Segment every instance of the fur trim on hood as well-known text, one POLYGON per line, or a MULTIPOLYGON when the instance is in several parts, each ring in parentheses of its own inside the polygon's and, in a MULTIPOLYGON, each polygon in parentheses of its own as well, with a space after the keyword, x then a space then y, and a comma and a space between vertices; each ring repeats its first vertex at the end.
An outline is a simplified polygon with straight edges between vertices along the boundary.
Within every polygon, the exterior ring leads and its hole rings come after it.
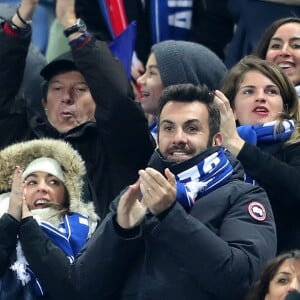
POLYGON ((2 193, 11 191, 11 177, 16 166, 20 166, 24 170, 30 162, 40 157, 49 157, 58 161, 62 168, 64 175, 64 183, 69 195, 70 203, 69 212, 76 212, 90 217, 91 221, 96 221, 98 218, 94 210, 93 203, 88 199, 82 199, 83 177, 86 173, 84 162, 78 152, 69 144, 64 141, 44 138, 44 139, 33 140, 17 143, 7 147, 0 152, 0 189, 2 193))

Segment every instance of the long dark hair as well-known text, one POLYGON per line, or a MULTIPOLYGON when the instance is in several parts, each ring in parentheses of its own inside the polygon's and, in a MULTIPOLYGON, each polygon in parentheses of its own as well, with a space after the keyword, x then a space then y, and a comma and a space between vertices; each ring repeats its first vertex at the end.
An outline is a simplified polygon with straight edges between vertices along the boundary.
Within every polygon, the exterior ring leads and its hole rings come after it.
POLYGON ((294 17, 286 17, 288 18, 283 18, 275 21, 269 25, 270 26, 265 30, 258 43, 255 50, 254 50, 253 54, 263 59, 267 58, 266 57, 266 54, 271 40, 278 28, 285 24, 290 23, 298 23, 300 26, 300 18, 294 17))

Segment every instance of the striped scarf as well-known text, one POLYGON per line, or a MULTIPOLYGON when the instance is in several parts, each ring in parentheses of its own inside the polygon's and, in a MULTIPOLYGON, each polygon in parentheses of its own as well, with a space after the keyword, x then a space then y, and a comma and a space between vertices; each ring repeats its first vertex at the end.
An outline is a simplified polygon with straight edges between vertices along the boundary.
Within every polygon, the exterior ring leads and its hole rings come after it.
MULTIPOLYGON (((245 141, 253 145, 271 145, 277 143, 283 143, 289 139, 294 130, 294 120, 284 120, 281 124, 277 126, 276 131, 275 129, 276 121, 274 121, 258 125, 247 125, 239 126, 237 129, 239 136, 245 141)), ((245 177, 245 181, 254 185, 258 185, 256 181, 248 175, 246 173, 245 177)))
POLYGON ((192 158, 181 163, 175 163, 164 160, 157 149, 150 160, 149 166, 154 168, 163 173, 165 168, 169 168, 172 173, 175 174, 177 185, 177 200, 187 211, 190 210, 197 200, 205 195, 222 186, 231 178, 233 172, 233 168, 225 153, 225 149, 221 147, 212 147, 192 158))

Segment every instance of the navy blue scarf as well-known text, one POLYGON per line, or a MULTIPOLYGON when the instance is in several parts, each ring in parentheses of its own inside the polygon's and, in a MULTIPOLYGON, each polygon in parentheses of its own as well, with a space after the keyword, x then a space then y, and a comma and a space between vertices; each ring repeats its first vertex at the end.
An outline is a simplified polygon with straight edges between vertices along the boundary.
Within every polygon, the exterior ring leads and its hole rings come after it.
POLYGON ((188 212, 198 199, 218 188, 226 183, 232 177, 233 168, 226 155, 225 156, 224 148, 220 147, 213 147, 186 161, 181 163, 171 162, 164 160, 158 150, 155 152, 150 161, 149 166, 154 168, 163 173, 165 168, 169 168, 172 173, 175 174, 177 183, 177 200, 188 212))

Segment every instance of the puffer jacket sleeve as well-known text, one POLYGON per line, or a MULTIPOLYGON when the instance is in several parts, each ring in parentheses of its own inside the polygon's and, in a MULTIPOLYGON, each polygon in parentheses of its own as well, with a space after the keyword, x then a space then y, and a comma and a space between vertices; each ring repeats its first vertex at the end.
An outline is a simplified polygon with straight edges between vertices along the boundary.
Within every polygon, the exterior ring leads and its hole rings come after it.
POLYGON ((11 254, 14 250, 16 247, 17 240, 17 236, 19 229, 19 222, 12 217, 8 214, 4 214, 0 219, 0 276, 3 275, 3 274, 8 267, 9 259, 11 254))
POLYGON ((276 195, 277 201, 282 201, 282 205, 293 210, 300 208, 300 144, 291 145, 283 149, 282 154, 282 160, 279 159, 270 154, 259 149, 259 148, 248 143, 245 144, 237 157, 244 167, 246 173, 257 181, 267 192, 270 198, 271 204, 273 199, 270 195, 276 195))

